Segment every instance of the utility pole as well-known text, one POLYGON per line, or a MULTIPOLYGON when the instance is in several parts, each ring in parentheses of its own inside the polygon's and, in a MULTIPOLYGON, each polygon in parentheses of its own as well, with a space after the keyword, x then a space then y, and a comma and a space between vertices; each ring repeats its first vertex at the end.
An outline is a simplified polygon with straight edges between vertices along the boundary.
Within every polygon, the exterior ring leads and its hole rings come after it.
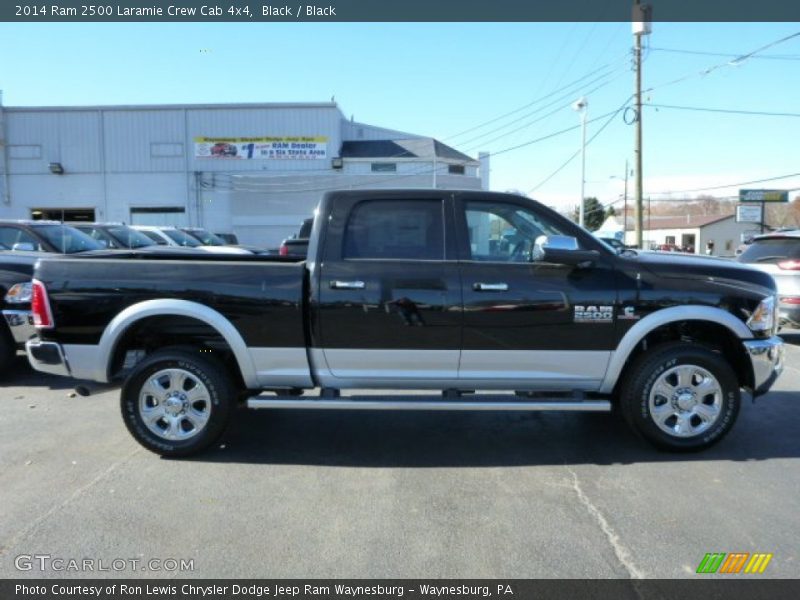
POLYGON ((633 8, 632 29, 635 43, 634 48, 635 82, 635 112, 636 116, 635 131, 635 220, 636 244, 638 248, 642 248, 643 244, 643 188, 642 159, 642 113, 641 90, 642 46, 642 36, 651 34, 651 6, 640 4, 640 0, 636 0, 633 8))
POLYGON ((623 226, 623 241, 624 243, 625 233, 627 229, 627 221, 628 199, 628 188, 629 168, 628 159, 626 159, 625 164, 624 191, 624 203, 623 226))

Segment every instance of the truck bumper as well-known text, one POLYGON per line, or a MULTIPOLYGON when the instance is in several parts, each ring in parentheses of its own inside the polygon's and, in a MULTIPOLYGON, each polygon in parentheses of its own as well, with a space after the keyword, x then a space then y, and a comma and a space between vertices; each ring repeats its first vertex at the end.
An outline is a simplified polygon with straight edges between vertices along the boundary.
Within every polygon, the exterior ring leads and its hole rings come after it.
POLYGON ((753 396, 759 396, 765 394, 771 387, 784 368, 784 341, 779 337, 775 336, 767 339, 745 341, 744 344, 751 362, 754 380, 753 387, 753 396))
POLYGON ((35 339, 27 341, 25 346, 28 359, 31 365, 35 370, 55 375, 66 376, 72 376, 65 356, 60 345, 52 342, 45 342, 35 339))
POLYGON ((27 310, 7 310, 2 311, 3 315, 15 342, 20 347, 24 347, 25 343, 32 338, 36 337, 37 333, 33 320, 31 312, 27 310))

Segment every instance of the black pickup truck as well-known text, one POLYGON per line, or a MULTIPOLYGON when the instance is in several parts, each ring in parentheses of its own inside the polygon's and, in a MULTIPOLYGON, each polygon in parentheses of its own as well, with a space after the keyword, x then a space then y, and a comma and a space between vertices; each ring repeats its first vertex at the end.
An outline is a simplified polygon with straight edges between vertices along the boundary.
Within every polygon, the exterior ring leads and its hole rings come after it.
POLYGON ((297 262, 278 256, 168 256, 128 254, 43 260, 35 267, 32 307, 41 337, 26 345, 31 365, 42 371, 102 382, 122 381, 121 410, 129 431, 144 446, 162 455, 183 456, 208 447, 221 435, 238 401, 252 408, 619 411, 639 434, 659 447, 677 451, 698 450, 716 442, 731 429, 738 414, 742 389, 756 396, 766 393, 782 369, 783 343, 777 335, 775 284, 768 274, 722 259, 614 250, 557 213, 527 198, 498 193, 431 190, 332 191, 323 198, 313 224, 307 260, 297 262), (344 395, 342 390, 387 389, 380 395, 344 395), (428 390, 427 395, 408 395, 406 390, 428 390))

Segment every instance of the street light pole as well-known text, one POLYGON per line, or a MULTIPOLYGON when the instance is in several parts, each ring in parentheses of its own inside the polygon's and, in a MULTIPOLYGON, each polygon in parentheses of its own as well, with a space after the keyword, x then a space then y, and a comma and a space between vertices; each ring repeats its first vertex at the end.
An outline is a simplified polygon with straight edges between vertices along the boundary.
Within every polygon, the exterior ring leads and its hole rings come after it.
POLYGON ((579 208, 579 226, 585 227, 585 185, 586 179, 585 175, 586 157, 586 132, 588 105, 588 101, 584 96, 573 104, 573 109, 581 113, 581 126, 582 132, 581 155, 581 186, 579 208))

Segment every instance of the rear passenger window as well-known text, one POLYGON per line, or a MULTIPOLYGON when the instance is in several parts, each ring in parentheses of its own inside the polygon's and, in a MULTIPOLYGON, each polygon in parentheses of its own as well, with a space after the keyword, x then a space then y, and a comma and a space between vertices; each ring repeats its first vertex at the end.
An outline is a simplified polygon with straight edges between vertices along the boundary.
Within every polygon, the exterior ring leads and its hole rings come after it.
POLYGON ((352 211, 345 232, 343 257, 353 259, 399 259, 422 260, 444 260, 444 234, 442 201, 438 200, 376 200, 359 203, 352 211))

